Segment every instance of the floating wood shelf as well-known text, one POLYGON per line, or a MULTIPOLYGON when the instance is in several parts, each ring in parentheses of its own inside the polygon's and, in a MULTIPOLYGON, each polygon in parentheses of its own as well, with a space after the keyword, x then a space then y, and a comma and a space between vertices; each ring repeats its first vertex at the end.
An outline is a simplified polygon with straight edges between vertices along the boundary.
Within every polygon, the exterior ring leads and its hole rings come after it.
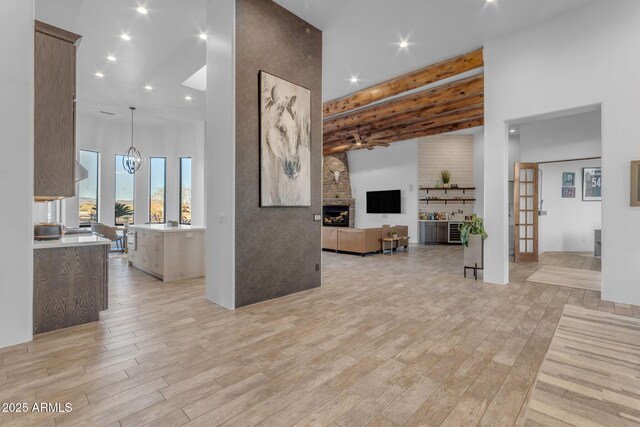
POLYGON ((445 205, 452 202, 457 203, 462 202, 462 204, 470 203, 471 202, 475 202, 476 198, 457 198, 459 199, 451 198, 433 198, 429 199, 419 199, 420 202, 424 202, 428 204, 431 203, 441 204, 445 204, 445 205))
POLYGON ((444 191, 446 195, 450 191, 462 191, 464 195, 465 193, 466 195, 466 191, 473 191, 477 189, 474 187, 456 187, 448 188, 424 187, 420 187, 419 190, 426 191, 429 193, 429 191, 444 191))

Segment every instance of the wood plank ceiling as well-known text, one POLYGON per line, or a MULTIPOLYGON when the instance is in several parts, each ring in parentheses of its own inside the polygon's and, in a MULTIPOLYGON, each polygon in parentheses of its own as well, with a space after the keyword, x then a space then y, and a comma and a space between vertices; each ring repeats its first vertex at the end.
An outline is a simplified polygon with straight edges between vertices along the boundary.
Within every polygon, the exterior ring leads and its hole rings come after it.
POLYGON ((421 69, 359 91, 342 98, 326 102, 323 106, 323 150, 325 155, 363 148, 373 148, 366 141, 382 140, 389 143, 480 126, 484 124, 484 73, 480 73, 444 84, 433 86, 433 84, 483 67, 483 49, 474 51, 421 69), (357 146, 354 134, 358 135, 365 143, 357 146), (428 88, 402 96, 397 96, 429 85, 428 88))

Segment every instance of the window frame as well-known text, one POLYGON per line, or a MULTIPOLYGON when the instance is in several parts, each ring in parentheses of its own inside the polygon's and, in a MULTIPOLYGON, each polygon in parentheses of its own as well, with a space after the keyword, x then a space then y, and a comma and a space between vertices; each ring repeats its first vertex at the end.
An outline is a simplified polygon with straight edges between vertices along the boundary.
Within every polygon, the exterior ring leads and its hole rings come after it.
MULTIPOLYGON (((115 214, 115 204, 117 201, 117 180, 118 174, 116 168, 118 164, 118 157, 124 158, 126 156, 123 154, 115 153, 115 159, 116 163, 114 165, 114 206, 113 204, 114 211, 114 226, 124 226, 124 223, 118 223, 115 214)), ((132 199, 131 197, 133 213, 132 218, 128 225, 134 225, 135 221, 135 211, 136 213, 135 204, 136 182, 135 174, 131 174, 133 178, 132 193, 132 199)), ((119 164, 122 165, 122 160, 121 158, 119 164)))
POLYGON ((167 158, 164 156, 149 156, 149 180, 148 211, 148 219, 150 224, 166 224, 167 220, 167 196, 166 198, 167 190, 167 158), (151 190, 152 182, 152 176, 151 176, 153 169, 152 163, 154 159, 164 159, 163 190, 163 222, 154 222, 152 219, 151 205, 152 201, 152 194, 151 190))
MULTIPOLYGON (((179 185, 179 207, 178 205, 179 213, 179 224, 186 225, 191 225, 192 219, 190 223, 183 222, 182 215, 182 209, 183 201, 182 197, 183 181, 183 163, 182 163, 184 159, 188 159, 191 163, 191 175, 192 173, 192 157, 188 156, 180 157, 179 185)), ((190 205, 190 209, 192 209, 192 205, 190 205)), ((192 183, 192 176, 191 181, 192 183)))
MULTIPOLYGON (((99 209, 100 201, 99 203, 100 191, 100 152, 96 150, 78 149, 78 159, 80 156, 80 152, 82 151, 96 154, 96 214, 95 223, 99 223, 100 213, 99 209)), ((80 223, 80 218, 78 217, 79 221, 78 225, 82 228, 86 228, 91 227, 91 223, 87 224, 80 223)), ((78 204, 80 203, 80 199, 79 182, 78 183, 78 204)), ((78 206, 78 216, 79 214, 79 204, 78 206)))

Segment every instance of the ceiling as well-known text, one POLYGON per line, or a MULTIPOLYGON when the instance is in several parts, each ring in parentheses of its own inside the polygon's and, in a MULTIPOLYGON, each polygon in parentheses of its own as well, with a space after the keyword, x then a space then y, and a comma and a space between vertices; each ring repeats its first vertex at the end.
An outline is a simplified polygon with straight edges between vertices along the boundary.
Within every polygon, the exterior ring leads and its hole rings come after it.
MULTIPOLYGON (((129 118, 129 105, 138 106, 137 117, 155 121, 203 121, 205 116, 205 93, 184 87, 181 83, 206 64, 205 42, 198 37, 206 27, 206 0, 139 0, 149 10, 146 16, 135 11, 139 3, 134 0, 36 0, 36 18, 83 36, 78 53, 77 80, 79 113, 98 114, 100 110, 114 112, 117 118, 129 118), (119 38, 123 32, 132 36, 129 42, 119 38), (110 55, 117 57, 116 63, 106 59, 110 55), (102 78, 96 77, 95 72, 105 74, 102 78), (149 84, 154 90, 145 90, 149 84)), ((280 4, 323 31, 323 100, 330 100, 419 68, 478 48, 486 41, 589 4, 597 0, 495 0, 492 4, 481 0, 275 0, 280 4), (398 46, 400 39, 407 39, 409 46, 403 49, 398 46), (354 84, 348 80, 355 75, 360 80, 354 84)))
POLYGON ((129 105, 137 106, 136 120, 157 122, 166 120, 184 122, 203 121, 205 114, 205 93, 183 87, 181 83, 204 65, 206 61, 206 42, 198 37, 206 26, 206 0, 143 0, 139 3, 134 0, 35 0, 37 19, 76 33, 83 37, 78 50, 77 65, 77 106, 80 113, 99 114, 103 117, 130 119, 129 105), (149 11, 147 15, 139 14, 136 9, 140 3, 149 11), (121 33, 127 33, 131 38, 130 42, 120 39, 121 33), (100 110, 116 113, 114 117, 100 114, 100 110), (117 60, 113 63, 106 58, 112 54, 117 60), (105 74, 102 78, 96 77, 95 72, 105 74), (185 100, 185 96, 191 96, 191 101, 185 100), (149 84, 153 90, 144 89, 149 84))
POLYGON ((274 0, 278 3, 323 31, 323 100, 327 101, 451 57, 471 51, 482 46, 485 42, 584 6, 598 0, 496 0, 490 4, 483 0, 274 0), (403 38, 410 42, 407 48, 401 49, 398 44, 403 38), (351 76, 357 76, 359 80, 356 84, 350 82, 351 76))

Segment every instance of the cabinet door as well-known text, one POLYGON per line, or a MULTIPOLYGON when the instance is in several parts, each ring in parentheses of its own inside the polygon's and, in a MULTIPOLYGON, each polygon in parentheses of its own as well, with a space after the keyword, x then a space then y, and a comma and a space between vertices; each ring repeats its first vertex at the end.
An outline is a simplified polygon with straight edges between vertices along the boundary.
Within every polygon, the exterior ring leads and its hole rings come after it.
POLYGON ((425 230, 425 243, 430 244, 438 243, 437 242, 437 226, 434 224, 427 224, 425 230))
POLYGON ((76 157, 75 142, 75 45, 67 41, 36 31, 35 36, 35 116, 34 139, 34 194, 36 199, 49 200, 75 196, 75 161, 76 157))
POLYGON ((437 227, 437 242, 440 243, 448 243, 449 238, 448 233, 448 223, 439 223, 437 227))

